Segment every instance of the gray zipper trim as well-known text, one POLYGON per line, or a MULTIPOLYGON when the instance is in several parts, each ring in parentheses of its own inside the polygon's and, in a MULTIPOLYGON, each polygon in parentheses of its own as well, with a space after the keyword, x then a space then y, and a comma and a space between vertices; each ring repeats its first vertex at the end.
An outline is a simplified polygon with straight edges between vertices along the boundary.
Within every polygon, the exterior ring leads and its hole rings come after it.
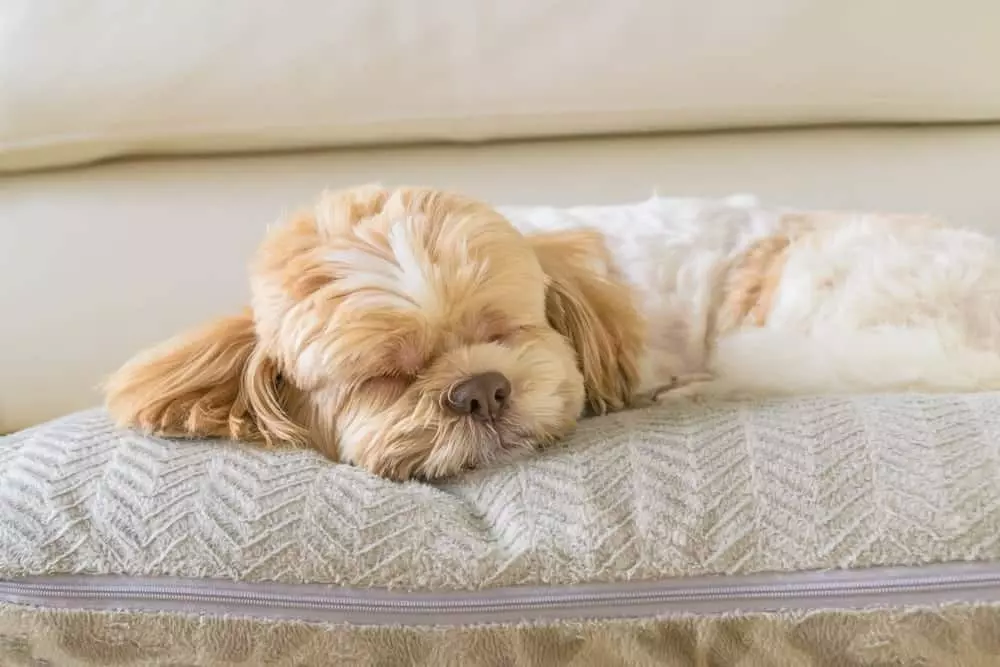
POLYGON ((599 619, 642 617, 681 613, 715 613, 936 604, 944 602, 1000 602, 1000 563, 956 563, 917 567, 885 568, 738 576, 703 576, 655 581, 544 587, 515 587, 459 592, 411 592, 301 584, 253 583, 216 580, 92 575, 66 575, 0 580, 0 602, 55 608, 225 614, 264 618, 372 625, 407 625, 487 623, 584 618, 599 619))

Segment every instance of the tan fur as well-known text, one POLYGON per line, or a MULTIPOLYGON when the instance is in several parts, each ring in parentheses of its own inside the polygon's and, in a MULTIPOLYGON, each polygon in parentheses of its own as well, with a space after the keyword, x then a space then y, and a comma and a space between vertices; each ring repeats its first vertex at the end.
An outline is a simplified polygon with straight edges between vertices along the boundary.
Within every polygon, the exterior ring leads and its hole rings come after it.
POLYGON ((642 325, 625 289, 615 276, 599 235, 567 233, 527 239, 491 207, 460 195, 422 188, 387 189, 370 186, 325 194, 311 210, 301 212, 268 232, 251 264, 252 314, 223 320, 168 342, 128 363, 107 384, 107 405, 119 423, 166 436, 215 436, 279 443, 305 443, 331 456, 393 479, 438 478, 535 448, 570 433, 586 402, 595 413, 628 406, 637 382, 642 325), (481 372, 502 372, 513 386, 508 410, 495 423, 483 424, 448 409, 444 398, 459 381, 481 372), (596 262, 606 269, 600 276, 591 271, 596 262))
POLYGON ((252 441, 296 443, 304 440, 304 430, 286 418, 276 366, 259 352, 251 314, 244 314, 222 318, 166 341, 131 360, 109 379, 104 386, 108 408, 121 425, 133 426, 148 432, 171 437, 216 437, 252 441))
POLYGON ((721 335, 744 326, 765 326, 774 295, 780 283, 784 264, 787 258, 791 240, 788 235, 778 235, 761 239, 751 245, 729 268, 722 286, 722 292, 716 315, 714 335, 721 335))
POLYGON ((638 360, 642 350, 644 335, 643 323, 629 296, 629 290, 616 275, 601 234, 591 231, 573 231, 538 235, 530 238, 548 279, 547 316, 552 326, 571 341, 576 351, 585 382, 588 406, 596 415, 622 409, 630 404, 639 379, 638 360), (594 267, 602 267, 607 271, 598 271, 594 267))
MULTIPOLYGON (((816 239, 823 230, 836 229, 854 214, 831 211, 787 212, 780 219, 781 233, 757 240, 732 263, 723 282, 712 335, 721 335, 743 327, 765 327, 773 305, 773 300, 781 281, 784 267, 795 242, 802 240, 816 239)), ((904 224, 911 226, 940 227, 943 222, 929 217, 912 215, 879 215, 879 224, 904 224)))

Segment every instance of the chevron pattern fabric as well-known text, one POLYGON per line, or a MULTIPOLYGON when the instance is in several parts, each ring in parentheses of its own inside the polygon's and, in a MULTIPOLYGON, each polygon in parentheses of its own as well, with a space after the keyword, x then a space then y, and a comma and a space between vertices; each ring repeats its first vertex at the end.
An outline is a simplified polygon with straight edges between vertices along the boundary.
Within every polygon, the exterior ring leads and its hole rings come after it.
POLYGON ((100 410, 80 413, 0 439, 0 578, 39 574, 102 573, 321 583, 413 589, 472 589, 521 584, 562 584, 718 573, 746 573, 1000 558, 1000 394, 952 396, 893 396, 778 400, 753 404, 667 405, 588 420, 566 444, 512 465, 480 471, 443 486, 389 482, 348 466, 334 464, 309 451, 269 451, 235 443, 161 440, 114 429, 100 410))

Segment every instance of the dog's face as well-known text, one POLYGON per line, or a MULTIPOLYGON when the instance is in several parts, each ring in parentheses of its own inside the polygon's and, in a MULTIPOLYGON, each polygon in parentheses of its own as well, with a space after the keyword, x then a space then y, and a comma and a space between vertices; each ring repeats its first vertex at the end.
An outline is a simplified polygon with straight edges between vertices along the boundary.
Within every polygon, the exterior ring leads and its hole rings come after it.
POLYGON ((584 407, 583 379, 570 343, 549 325, 546 316, 546 278, 531 243, 490 207, 436 192, 386 192, 377 190, 327 199, 319 220, 310 215, 274 231, 262 246, 253 272, 253 309, 261 339, 279 362, 284 379, 305 395, 317 428, 333 431, 339 457, 387 477, 441 477, 565 436, 584 407))
POLYGON ((528 451, 568 434, 587 403, 598 411, 623 405, 633 385, 638 322, 620 285, 591 271, 602 247, 594 235, 527 238, 491 207, 456 195, 417 189, 391 191, 373 187, 326 195, 313 210, 269 231, 251 268, 252 312, 132 361, 109 383, 109 405, 122 422, 169 435, 219 435, 275 441, 298 441, 392 479, 439 478, 528 451), (237 371, 226 392, 226 368, 237 371))

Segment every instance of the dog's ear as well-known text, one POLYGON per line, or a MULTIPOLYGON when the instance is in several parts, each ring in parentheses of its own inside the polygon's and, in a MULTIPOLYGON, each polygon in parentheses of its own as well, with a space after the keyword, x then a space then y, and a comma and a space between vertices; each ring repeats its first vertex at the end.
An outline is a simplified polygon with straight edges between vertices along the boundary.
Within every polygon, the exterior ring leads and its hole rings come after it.
POLYGON ((638 359, 643 343, 643 322, 635 308, 630 290, 618 277, 601 235, 596 232, 583 230, 532 235, 530 238, 547 279, 546 310, 550 325, 568 339, 575 349, 585 384, 588 407, 592 413, 601 414, 628 406, 638 385, 638 359))
POLYGON ((283 385, 276 365, 259 346, 251 313, 247 312, 236 316, 221 318, 189 332, 181 334, 137 355, 108 379, 104 386, 107 408, 118 425, 168 437, 217 437, 248 441, 263 441, 269 444, 302 444, 305 429, 289 420, 285 405, 288 388, 283 385))

